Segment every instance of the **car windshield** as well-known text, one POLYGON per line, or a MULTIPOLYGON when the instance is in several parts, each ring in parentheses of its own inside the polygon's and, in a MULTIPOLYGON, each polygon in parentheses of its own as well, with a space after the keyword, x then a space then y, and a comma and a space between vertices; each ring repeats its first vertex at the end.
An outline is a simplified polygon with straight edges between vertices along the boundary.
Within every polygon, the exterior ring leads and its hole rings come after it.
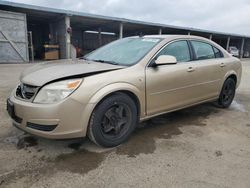
POLYGON ((147 54, 155 45, 161 41, 161 39, 157 38, 147 38, 140 37, 136 38, 126 38, 112 42, 84 56, 83 58, 87 60, 95 61, 105 63, 115 64, 120 65, 129 66, 135 64, 147 54))

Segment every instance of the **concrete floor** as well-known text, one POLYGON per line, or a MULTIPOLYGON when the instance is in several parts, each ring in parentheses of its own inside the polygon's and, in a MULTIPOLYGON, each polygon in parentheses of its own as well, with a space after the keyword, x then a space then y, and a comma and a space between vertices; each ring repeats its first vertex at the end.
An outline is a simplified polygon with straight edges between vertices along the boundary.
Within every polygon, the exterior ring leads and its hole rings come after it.
POLYGON ((243 73, 242 82, 232 105, 229 109, 218 109, 210 104, 204 104, 158 117, 141 124, 132 136, 129 141, 116 148, 110 149, 99 148, 87 140, 56 141, 37 138, 27 135, 13 127, 5 109, 5 100, 18 81, 18 76, 23 69, 30 65, 0 65, 0 187, 87 187, 196 187, 201 188, 205 187, 218 188, 226 187, 249 188, 250 184, 250 87, 250 60, 244 60, 243 65, 243 73))

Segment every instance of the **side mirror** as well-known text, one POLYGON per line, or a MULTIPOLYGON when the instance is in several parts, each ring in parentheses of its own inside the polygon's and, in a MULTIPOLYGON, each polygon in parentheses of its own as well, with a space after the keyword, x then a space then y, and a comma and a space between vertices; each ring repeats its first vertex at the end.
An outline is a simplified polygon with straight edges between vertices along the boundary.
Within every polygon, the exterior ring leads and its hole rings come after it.
POLYGON ((173 56, 169 55, 161 55, 155 60, 155 64, 157 65, 170 64, 176 64, 177 63, 177 59, 173 56))

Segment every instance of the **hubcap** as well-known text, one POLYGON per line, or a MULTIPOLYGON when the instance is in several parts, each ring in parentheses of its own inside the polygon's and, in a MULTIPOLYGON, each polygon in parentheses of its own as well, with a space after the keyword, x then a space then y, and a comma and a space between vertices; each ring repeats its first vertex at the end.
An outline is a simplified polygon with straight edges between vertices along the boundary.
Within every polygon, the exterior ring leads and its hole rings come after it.
POLYGON ((131 119, 131 112, 129 107, 125 104, 121 103, 117 103, 110 107, 106 112, 103 117, 102 124, 102 132, 104 136, 113 136, 118 137, 123 135, 127 130, 129 126, 131 119))

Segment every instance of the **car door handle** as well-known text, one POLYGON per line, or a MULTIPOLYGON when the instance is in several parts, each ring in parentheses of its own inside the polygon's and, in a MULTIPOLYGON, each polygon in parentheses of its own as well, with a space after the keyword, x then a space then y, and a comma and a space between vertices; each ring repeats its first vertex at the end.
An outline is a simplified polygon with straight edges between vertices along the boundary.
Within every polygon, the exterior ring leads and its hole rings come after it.
POLYGON ((188 67, 187 72, 192 72, 196 70, 192 67, 188 67))
POLYGON ((224 63, 220 63, 220 67, 225 67, 227 65, 224 63))

